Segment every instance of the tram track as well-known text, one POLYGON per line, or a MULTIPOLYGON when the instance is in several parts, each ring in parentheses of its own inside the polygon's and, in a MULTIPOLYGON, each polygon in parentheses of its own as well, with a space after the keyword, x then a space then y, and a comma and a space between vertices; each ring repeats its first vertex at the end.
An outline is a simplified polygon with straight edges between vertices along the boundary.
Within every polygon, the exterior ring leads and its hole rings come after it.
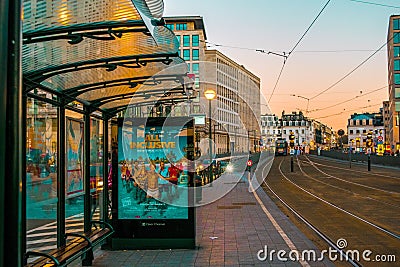
MULTIPOLYGON (((384 209, 380 212, 386 211, 382 215, 378 214, 371 214, 370 211, 375 210, 382 208, 378 203, 383 203, 379 200, 368 198, 364 195, 360 194, 355 195, 354 191, 349 190, 350 194, 341 195, 336 192, 327 192, 328 190, 324 192, 325 198, 321 198, 322 201, 327 201, 327 202, 360 220, 400 240, 400 235, 395 232, 394 228, 398 227, 398 221, 400 221, 400 217, 392 222, 386 222, 386 227, 380 223, 380 219, 385 218, 391 215, 392 213, 399 214, 400 210, 399 206, 395 206, 397 209, 397 213, 392 211, 394 210, 384 209), (357 205, 356 207, 352 204, 358 201, 363 203, 363 205, 357 205), (364 200, 360 201, 359 198, 364 198, 364 200), (371 203, 371 201, 376 201, 377 203, 371 203), (365 206, 367 208, 365 211, 365 206)), ((304 171, 301 166, 299 160, 297 160, 298 165, 301 172, 304 176, 313 178, 304 171)), ((309 184, 306 191, 310 192, 312 189, 309 184)), ((318 196, 318 193, 313 193, 313 195, 318 196)), ((326 185, 331 186, 329 183, 325 183, 326 185)), ((303 187, 299 186, 304 189, 304 181, 303 183, 303 187)), ((336 188, 343 189, 340 187, 336 186, 336 188)), ((314 181, 318 181, 318 179, 313 179, 314 181)), ((299 179, 297 185, 300 182, 299 179)), ((386 205, 389 204, 385 202, 386 205)))
MULTIPOLYGON (((299 181, 304 181, 304 176, 310 178, 303 173, 291 173, 283 167, 284 158, 274 166, 278 171, 273 175, 269 175, 264 181, 263 185, 264 189, 274 197, 276 202, 280 202, 293 214, 317 234, 322 240, 335 249, 333 240, 338 240, 341 238, 346 238, 352 246, 348 249, 372 249, 377 253, 384 253, 390 251, 394 253, 399 253, 400 241, 400 236, 396 232, 381 226, 372 221, 367 217, 362 217, 346 208, 342 208, 331 201, 331 199, 325 199, 324 191, 321 196, 313 192, 304 185, 298 185, 299 181)), ((335 188, 328 184, 323 181, 324 190, 335 188)), ((347 190, 340 190, 349 195, 355 193, 347 190)), ((354 264, 350 262, 353 266, 359 266, 357 262, 354 264)), ((335 185, 337 190, 340 191, 339 186, 335 185)), ((299 169, 301 167, 300 162, 298 162, 299 169)), ((352 204, 357 207, 357 203, 352 204)), ((308 179, 316 182, 314 179, 308 179)))
POLYGON ((400 192, 392 191, 363 184, 347 180, 333 175, 329 174, 317 167, 315 163, 310 160, 307 156, 303 156, 307 159, 311 166, 321 173, 331 178, 335 179, 348 183, 362 187, 369 189, 375 190, 394 195, 400 196, 400 192))
MULTIPOLYGON (((368 171, 370 172, 357 170, 353 169, 355 168, 360 168, 361 166, 365 168, 365 166, 360 164, 360 165, 351 167, 353 168, 347 168, 336 166, 319 163, 317 163, 314 161, 312 162, 317 165, 335 169, 344 170, 348 172, 364 174, 392 179, 399 180, 400 180, 400 176, 398 176, 386 175, 381 173, 377 173, 376 170, 368 171)), ((334 159, 330 159, 321 157, 318 157, 318 160, 328 162, 332 164, 344 165, 342 164, 348 162, 339 160, 334 159)), ((373 169, 383 169, 384 167, 373 166, 373 169)), ((309 159, 312 158, 316 158, 316 156, 315 156, 310 155, 306 157, 309 159)))
POLYGON ((297 164, 300 170, 303 174, 303 175, 316 182, 319 183, 326 185, 335 189, 343 191, 349 194, 353 194, 358 197, 368 200, 369 200, 389 206, 400 209, 400 205, 397 205, 390 202, 383 201, 373 197, 369 196, 365 196, 353 190, 350 190, 346 188, 341 187, 337 185, 326 182, 325 182, 327 179, 322 180, 314 177, 306 173, 301 166, 301 160, 297 159, 297 164))

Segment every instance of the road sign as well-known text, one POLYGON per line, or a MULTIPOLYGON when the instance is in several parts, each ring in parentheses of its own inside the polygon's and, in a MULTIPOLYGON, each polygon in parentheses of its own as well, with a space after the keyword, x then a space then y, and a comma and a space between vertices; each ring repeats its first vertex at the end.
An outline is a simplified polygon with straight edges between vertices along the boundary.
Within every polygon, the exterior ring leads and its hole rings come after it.
POLYGON ((251 167, 253 163, 251 159, 250 158, 247 162, 247 166, 250 167, 251 167))

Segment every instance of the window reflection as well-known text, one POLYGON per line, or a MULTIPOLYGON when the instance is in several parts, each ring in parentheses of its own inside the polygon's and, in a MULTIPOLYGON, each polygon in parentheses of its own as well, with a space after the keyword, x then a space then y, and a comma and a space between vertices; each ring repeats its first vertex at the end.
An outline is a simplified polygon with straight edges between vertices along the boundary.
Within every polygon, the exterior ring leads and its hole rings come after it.
POLYGON ((58 130, 57 107, 47 103, 30 98, 27 98, 26 145, 26 209, 27 239, 27 250, 47 251, 56 247, 56 236, 57 200, 57 134, 58 130), (44 234, 40 227, 47 227, 53 230, 47 230, 44 234), (41 234, 40 242, 33 237, 38 234, 41 234))

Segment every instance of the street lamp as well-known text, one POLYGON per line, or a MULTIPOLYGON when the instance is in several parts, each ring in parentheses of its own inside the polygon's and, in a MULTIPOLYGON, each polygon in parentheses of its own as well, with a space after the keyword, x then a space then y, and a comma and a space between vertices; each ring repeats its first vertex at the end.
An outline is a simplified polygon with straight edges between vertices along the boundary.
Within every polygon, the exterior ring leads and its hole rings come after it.
POLYGON ((211 187, 212 179, 212 171, 213 163, 212 165, 213 160, 212 155, 212 139, 211 112, 211 101, 216 98, 216 94, 215 90, 211 89, 209 89, 204 92, 204 95, 209 102, 209 153, 210 157, 209 174, 209 179, 210 185, 211 187))
POLYGON ((310 98, 307 98, 303 96, 292 94, 290 95, 296 97, 301 98, 307 100, 306 114, 308 115, 309 109, 309 104, 310 98))

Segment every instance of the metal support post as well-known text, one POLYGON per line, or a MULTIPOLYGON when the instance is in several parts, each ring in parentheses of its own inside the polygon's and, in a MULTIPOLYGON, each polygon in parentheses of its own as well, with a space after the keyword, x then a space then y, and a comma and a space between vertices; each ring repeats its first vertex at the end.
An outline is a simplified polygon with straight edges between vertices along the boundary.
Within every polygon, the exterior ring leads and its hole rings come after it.
POLYGON ((66 185, 66 170, 65 166, 66 160, 66 125, 65 108, 62 100, 62 104, 58 110, 58 129, 57 152, 57 171, 58 175, 57 190, 58 199, 57 208, 57 245, 58 247, 62 246, 66 243, 64 238, 65 234, 65 217, 66 185))
MULTIPOLYGON (((84 171, 84 232, 90 231, 91 227, 91 205, 92 201, 90 183, 90 126, 91 122, 90 111, 86 106, 84 109, 85 112, 84 117, 84 137, 83 141, 84 151, 83 167, 84 171)), ((89 250, 86 254, 82 263, 83 266, 91 266, 93 258, 93 251, 89 250)))
POLYGON ((0 138, 1 146, 1 167, 0 181, 1 191, 0 226, 0 266, 23 266, 23 260, 24 249, 22 236, 27 235, 21 221, 26 219, 23 216, 22 186, 21 188, 23 173, 25 170, 23 150, 22 146, 25 146, 23 134, 24 130, 21 126, 23 122, 22 117, 22 94, 21 71, 21 5, 22 1, 13 1, 5 0, 0 2, 0 61, 3 70, 0 75, 1 97, 0 95, 1 115, 1 134, 0 138))
POLYGON ((210 157, 209 174, 209 180, 210 186, 212 186, 213 176, 212 169, 213 165, 212 150, 212 127, 211 122, 212 124, 211 115, 211 100, 209 100, 209 153, 210 157))
POLYGON ((292 154, 291 156, 291 160, 290 167, 292 173, 294 170, 294 166, 292 165, 294 165, 293 161, 294 163, 293 156, 292 154))
POLYGON ((103 203, 99 203, 103 206, 103 210, 102 219, 108 222, 108 205, 109 201, 108 184, 109 183, 108 178, 109 169, 108 166, 108 133, 109 135, 108 128, 109 121, 107 118, 103 120, 103 203))
POLYGON ((368 171, 371 171, 371 157, 369 152, 368 155, 368 171))

